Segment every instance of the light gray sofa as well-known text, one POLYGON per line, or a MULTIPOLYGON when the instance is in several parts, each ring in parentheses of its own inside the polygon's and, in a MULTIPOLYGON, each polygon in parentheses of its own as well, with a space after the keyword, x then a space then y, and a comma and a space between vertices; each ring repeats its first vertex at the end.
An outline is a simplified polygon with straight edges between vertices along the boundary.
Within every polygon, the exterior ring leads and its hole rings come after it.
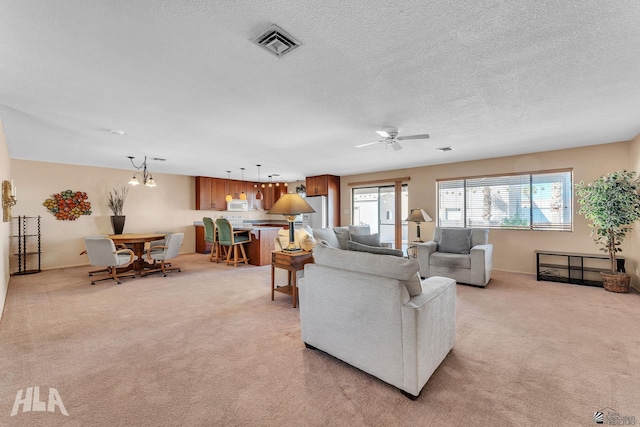
POLYGON ((417 248, 417 258, 420 265, 420 277, 442 276, 453 278, 458 282, 482 287, 486 286, 491 278, 493 245, 488 243, 489 228, 448 228, 436 227, 432 241, 419 244, 417 248))
POLYGON ((313 249, 314 263, 305 265, 304 276, 299 280, 300 316, 302 338, 308 348, 321 350, 400 389, 407 397, 415 399, 433 373, 453 347, 455 340, 456 302, 456 281, 438 276, 421 281, 418 275, 419 265, 415 259, 336 249, 319 244, 313 249))

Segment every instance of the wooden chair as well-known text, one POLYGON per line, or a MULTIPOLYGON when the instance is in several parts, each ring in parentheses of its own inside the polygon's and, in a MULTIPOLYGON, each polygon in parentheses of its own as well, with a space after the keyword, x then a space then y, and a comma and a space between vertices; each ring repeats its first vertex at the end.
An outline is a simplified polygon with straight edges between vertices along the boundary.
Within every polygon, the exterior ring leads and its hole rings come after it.
MULTIPOLYGON (((117 284, 122 284, 117 273, 117 268, 126 266, 132 263, 137 258, 131 249, 120 249, 116 250, 116 246, 112 240, 108 238, 94 237, 88 237, 83 240, 85 240, 85 247, 90 263, 94 266, 105 267, 105 269, 96 271, 95 273, 105 271, 109 275, 105 278, 94 280, 90 283, 94 286, 97 281, 107 280, 110 279, 115 280, 117 284)), ((131 273, 126 275, 135 277, 135 270, 131 273)))
POLYGON ((226 264, 229 265, 232 261, 235 267, 239 262, 243 262, 247 265, 249 260, 246 255, 244 244, 251 241, 251 234, 247 232, 240 232, 241 234, 234 232, 233 227, 228 220, 222 218, 216 220, 218 231, 219 245, 227 247, 227 251, 226 264), (239 258, 238 249, 240 249, 242 256, 239 258), (231 260, 231 255, 233 251, 233 260, 231 260))
POLYGON ((212 247, 211 252, 209 257, 211 262, 218 262, 222 260, 221 247, 219 243, 218 232, 217 227, 215 223, 211 218, 207 217, 203 217, 203 221, 205 233, 205 241, 212 243, 212 247))
MULTIPOLYGON (((160 263, 160 269, 166 278, 168 271, 176 271, 181 272, 180 267, 166 268, 170 265, 167 261, 176 257, 177 257, 184 238, 184 233, 172 233, 167 236, 165 240, 165 245, 157 245, 151 246, 147 253, 147 259, 154 264, 159 261, 160 263)), ((153 273, 153 271, 147 273, 153 273)))

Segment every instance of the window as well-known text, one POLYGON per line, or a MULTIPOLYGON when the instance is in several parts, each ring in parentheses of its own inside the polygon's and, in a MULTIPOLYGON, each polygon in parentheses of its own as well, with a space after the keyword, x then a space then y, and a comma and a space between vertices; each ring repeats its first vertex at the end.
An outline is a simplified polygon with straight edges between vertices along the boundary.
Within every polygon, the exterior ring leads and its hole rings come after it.
POLYGON ((379 233, 381 242, 382 243, 391 247, 396 247, 395 236, 396 226, 401 225, 402 242, 401 242, 403 249, 407 244, 408 227, 407 222, 402 220, 408 216, 408 188, 407 184, 402 184, 401 189, 401 211, 398 215, 395 211, 396 190, 394 185, 377 186, 373 187, 354 188, 352 191, 352 224, 357 225, 369 225, 371 233, 379 233))
POLYGON ((438 225, 445 227, 481 227, 511 229, 572 231, 572 170, 561 170, 509 175, 490 176, 438 181, 438 225))

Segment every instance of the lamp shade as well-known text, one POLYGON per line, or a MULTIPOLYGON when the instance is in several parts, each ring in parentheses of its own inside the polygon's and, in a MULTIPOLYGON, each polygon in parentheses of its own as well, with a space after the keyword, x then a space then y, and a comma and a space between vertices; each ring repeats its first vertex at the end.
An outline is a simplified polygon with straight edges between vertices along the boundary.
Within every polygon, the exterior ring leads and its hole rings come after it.
POLYGON ((289 216, 304 213, 314 213, 315 211, 301 196, 295 193, 288 193, 281 196, 272 207, 268 210, 267 214, 280 214, 289 216))
POLYGON ((418 222, 418 223, 423 222, 431 222, 432 218, 422 209, 418 208, 419 209, 412 209, 410 214, 406 219, 405 221, 418 222))

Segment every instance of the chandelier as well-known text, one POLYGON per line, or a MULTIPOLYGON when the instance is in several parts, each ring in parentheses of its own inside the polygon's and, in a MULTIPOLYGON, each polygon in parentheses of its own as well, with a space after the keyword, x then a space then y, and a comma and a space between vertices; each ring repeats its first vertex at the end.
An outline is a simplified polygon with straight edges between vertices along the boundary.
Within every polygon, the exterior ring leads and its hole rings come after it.
POLYGON ((135 186, 140 184, 136 176, 139 175, 142 180, 142 184, 143 184, 149 187, 156 187, 156 184, 151 174, 147 169, 147 159, 146 154, 143 162, 140 166, 136 166, 133 160, 136 158, 132 156, 128 156, 134 168, 138 170, 142 170, 142 172, 134 172, 132 177, 128 184, 135 186))

